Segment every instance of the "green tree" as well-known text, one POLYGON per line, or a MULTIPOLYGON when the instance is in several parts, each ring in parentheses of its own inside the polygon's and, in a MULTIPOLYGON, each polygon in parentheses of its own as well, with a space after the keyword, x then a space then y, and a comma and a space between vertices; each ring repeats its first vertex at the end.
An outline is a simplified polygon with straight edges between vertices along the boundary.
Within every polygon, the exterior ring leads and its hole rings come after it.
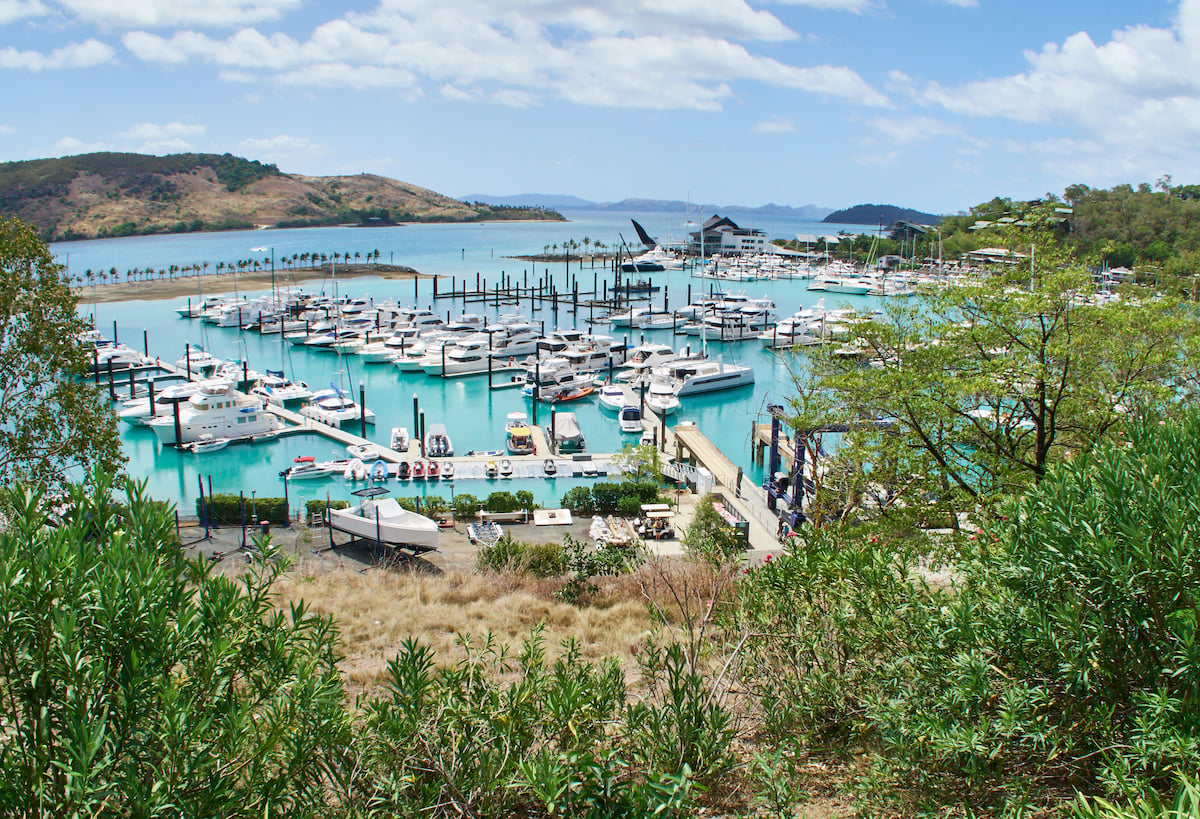
POLYGON ((114 418, 95 387, 82 381, 91 366, 91 353, 77 340, 87 325, 76 313, 77 298, 71 292, 62 267, 55 263, 48 249, 31 229, 15 220, 0 221, 0 414, 6 421, 0 428, 0 478, 6 483, 18 478, 45 485, 59 485, 71 475, 81 478, 89 465, 99 465, 109 472, 116 472, 123 463, 114 418))
POLYGON ((613 462, 636 481, 652 481, 657 484, 662 482, 662 471, 660 455, 657 448, 652 444, 645 444, 635 445, 627 444, 613 458, 613 462))
POLYGON ((683 535, 682 542, 689 552, 693 555, 714 563, 722 563, 741 552, 741 546, 737 533, 714 508, 714 501, 712 495, 707 495, 698 502, 693 519, 683 535))
MULTIPOLYGON (((270 588, 284 566, 275 561, 257 563, 238 580, 215 574, 203 560, 187 561, 178 546, 171 512, 146 499, 143 486, 128 485, 123 507, 111 501, 112 478, 98 473, 90 492, 77 485, 69 486, 69 517, 57 526, 46 526, 47 497, 36 491, 2 490, 0 501, 10 512, 0 545, 0 725, 0 813, 6 816, 219 816, 312 815, 326 802, 335 783, 336 755, 349 741, 343 686, 336 665, 337 636, 329 620, 308 614, 301 603, 286 611, 276 608, 270 588)), ((265 557, 274 556, 266 541, 261 542, 265 557)))
POLYGON ((815 352, 811 359, 813 385, 823 396, 824 415, 807 421, 858 427, 848 441, 858 450, 841 453, 864 469, 881 505, 893 502, 889 493, 916 480, 922 496, 975 498, 1018 491, 1043 477, 1051 463, 1088 450, 1108 436, 1132 408, 1160 407, 1191 387, 1196 333, 1190 314, 1175 300, 1148 295, 1099 306, 1088 299, 1090 280, 1084 271, 1061 266, 1048 250, 1037 252, 1050 271, 1031 274, 1028 268, 973 283, 929 291, 905 304, 892 302, 882 320, 856 323, 852 346, 815 352))

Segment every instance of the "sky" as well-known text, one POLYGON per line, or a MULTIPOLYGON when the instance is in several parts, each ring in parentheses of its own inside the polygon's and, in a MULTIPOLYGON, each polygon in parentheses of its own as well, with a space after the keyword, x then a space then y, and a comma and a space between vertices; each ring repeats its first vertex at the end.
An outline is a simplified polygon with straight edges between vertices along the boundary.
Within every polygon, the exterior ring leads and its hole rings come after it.
POLYGON ((1177 183, 1200 183, 1200 0, 513 0, 0 0, 0 162, 101 151, 234 153, 309 175, 378 173, 451 195, 553 193, 609 202, 631 197, 753 206, 769 203, 839 208, 869 201, 953 214, 997 196, 1031 199, 1079 183, 1101 188, 1171 178, 1177 183))

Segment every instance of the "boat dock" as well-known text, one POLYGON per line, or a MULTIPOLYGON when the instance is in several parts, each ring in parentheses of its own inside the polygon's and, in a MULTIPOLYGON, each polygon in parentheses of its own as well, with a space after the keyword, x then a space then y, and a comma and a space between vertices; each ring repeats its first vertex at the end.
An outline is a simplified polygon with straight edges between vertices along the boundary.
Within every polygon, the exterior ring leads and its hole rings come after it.
MULTIPOLYGON (((778 519, 768 507, 767 492, 754 484, 692 423, 669 424, 665 418, 644 407, 642 421, 644 430, 651 434, 660 452, 674 458, 663 471, 669 478, 693 484, 699 493, 711 492, 718 496, 724 518, 745 534, 749 548, 760 553, 778 549, 777 531, 778 519)), ((513 478, 545 477, 544 463, 553 460, 557 476, 576 477, 614 474, 613 455, 596 453, 552 454, 547 429, 530 423, 535 449, 531 455, 514 455, 501 451, 471 452, 437 460, 440 464, 453 463, 455 479, 495 477, 487 472, 489 462, 509 461, 513 466, 513 478)), ((369 453, 362 460, 382 460, 390 465, 427 459, 420 436, 414 435, 406 451, 398 451, 343 428, 323 423, 280 406, 268 404, 265 409, 283 422, 283 428, 255 439, 308 433, 317 434, 346 447, 361 447, 369 453)), ((94 373, 96 383, 103 385, 105 378, 111 396, 116 400, 118 388, 128 384, 129 394, 134 396, 159 380, 190 380, 188 371, 157 359, 147 359, 146 365, 94 373)), ((755 425, 755 453, 760 460, 764 434, 769 444, 770 425, 755 425)), ((632 406, 640 405, 640 394, 625 384, 626 401, 632 406)), ((520 381, 493 383, 492 389, 515 387, 520 381)), ((781 454, 791 452, 780 443, 781 454)))

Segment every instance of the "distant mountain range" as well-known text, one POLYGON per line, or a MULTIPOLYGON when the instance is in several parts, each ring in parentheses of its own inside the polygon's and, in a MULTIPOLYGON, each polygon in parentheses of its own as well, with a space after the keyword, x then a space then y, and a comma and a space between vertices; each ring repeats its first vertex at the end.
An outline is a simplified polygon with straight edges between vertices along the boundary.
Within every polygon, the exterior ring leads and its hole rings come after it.
POLYGON ((0 218, 16 217, 37 228, 44 238, 51 240, 267 227, 287 227, 341 224, 381 225, 402 222, 462 222, 501 219, 563 219, 551 210, 484 205, 475 206, 405 182, 369 174, 317 177, 283 173, 275 166, 227 154, 182 154, 155 156, 130 153, 95 153, 59 158, 0 163, 0 218))
POLYGON ((942 220, 943 216, 922 212, 914 209, 882 204, 861 204, 849 208, 829 213, 821 220, 826 223, 882 226, 887 227, 899 221, 905 221, 923 225, 936 225, 942 220))
POLYGON ((523 194, 507 196, 496 196, 484 194, 473 194, 459 198, 465 202, 499 206, 528 208, 538 207, 561 211, 582 210, 597 211, 644 212, 670 212, 683 214, 689 211, 747 217, 767 217, 819 221, 832 212, 831 208, 809 205, 799 208, 773 204, 755 207, 690 203, 678 200, 660 200, 629 198, 613 203, 596 202, 569 195, 553 194, 523 194))

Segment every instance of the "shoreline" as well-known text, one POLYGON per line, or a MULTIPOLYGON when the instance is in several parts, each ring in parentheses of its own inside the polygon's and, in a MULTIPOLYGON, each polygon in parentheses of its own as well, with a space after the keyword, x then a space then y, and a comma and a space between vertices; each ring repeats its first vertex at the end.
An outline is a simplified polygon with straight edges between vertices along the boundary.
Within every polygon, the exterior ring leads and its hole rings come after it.
MULTIPOLYGON (((305 282, 323 279, 330 275, 330 267, 295 269, 212 274, 146 281, 118 282, 114 284, 85 284, 71 288, 81 304, 142 300, 158 300, 184 298, 201 294, 208 295, 227 292, 237 287, 249 290, 260 290, 270 288, 273 277, 279 286, 290 286, 305 282)), ((406 265, 338 265, 336 273, 339 278, 374 277, 392 279, 433 278, 406 265)))

